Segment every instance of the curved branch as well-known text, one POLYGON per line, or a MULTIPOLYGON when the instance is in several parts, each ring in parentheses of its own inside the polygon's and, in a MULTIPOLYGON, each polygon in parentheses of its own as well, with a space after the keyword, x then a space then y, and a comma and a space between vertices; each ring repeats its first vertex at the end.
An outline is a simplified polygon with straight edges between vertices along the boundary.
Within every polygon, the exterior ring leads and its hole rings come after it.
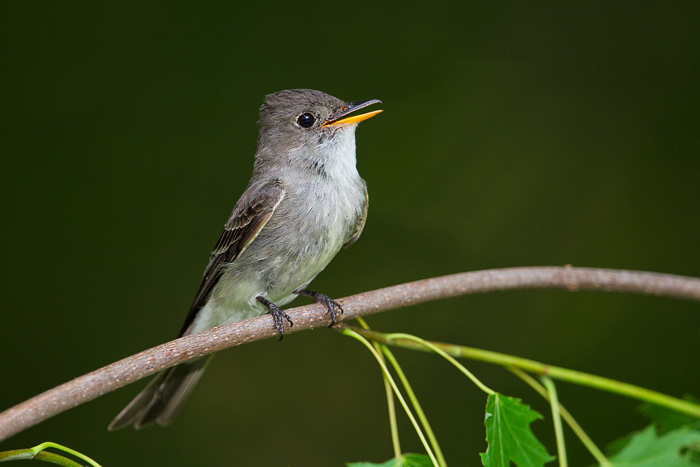
MULTIPOLYGON (((554 289, 608 291, 645 294, 695 300, 700 300, 700 279, 666 274, 621 270, 566 267, 535 267, 496 269, 463 273, 422 280, 362 293, 339 300, 346 312, 339 318, 344 321, 388 310, 450 297, 501 290, 534 289, 554 289)), ((174 340, 131 356, 58 386, 0 413, 0 441, 64 411, 167 368, 191 359, 250 342, 278 336, 269 316, 258 317, 222 326, 174 340)), ((287 310, 295 325, 286 332, 296 332, 329 325, 330 321, 323 306, 316 304, 287 310)))

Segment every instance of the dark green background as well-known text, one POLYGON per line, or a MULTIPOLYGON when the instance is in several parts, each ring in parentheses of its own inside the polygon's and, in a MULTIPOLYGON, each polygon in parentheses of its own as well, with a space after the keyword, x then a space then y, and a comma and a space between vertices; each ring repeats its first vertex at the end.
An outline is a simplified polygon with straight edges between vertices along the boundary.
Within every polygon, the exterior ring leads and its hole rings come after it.
MULTIPOLYGON (((361 241, 338 256, 312 286, 335 297, 436 275, 495 267, 566 264, 648 270, 700 276, 700 2, 666 4, 593 2, 507 5, 350 2, 302 3, 87 3, 5 1, 0 4, 1 67, 2 313, 0 408, 6 408, 72 378, 173 337, 181 325, 218 232, 249 178, 255 145, 257 110, 265 94, 287 88, 310 87, 350 100, 382 98, 384 114, 361 125, 358 134, 358 166, 370 189, 370 216, 361 241)), ((330 466, 353 460, 387 460, 392 454, 382 383, 375 362, 358 343, 323 329, 225 351, 216 359, 173 427, 108 433, 105 425, 144 384, 140 382, 60 415, 0 444, 3 450, 54 440, 86 453, 105 465, 330 466)), ((619 379, 675 395, 700 394, 700 307, 694 303, 646 297, 552 291, 528 291, 461 298, 385 313, 369 320, 375 328, 501 351, 619 379)), ((427 355, 398 351, 451 465, 479 465, 478 452, 485 449, 483 422, 484 395, 445 362, 427 355)), ((560 397, 600 446, 644 423, 634 401, 560 383, 560 397)), ((548 417, 534 426, 554 453, 548 407, 530 390, 502 369, 472 363, 468 366, 492 388, 525 399, 548 417)), ((586 465, 593 461, 568 431, 571 465, 586 465)), ((400 419, 404 451, 422 451, 404 416, 400 419)))

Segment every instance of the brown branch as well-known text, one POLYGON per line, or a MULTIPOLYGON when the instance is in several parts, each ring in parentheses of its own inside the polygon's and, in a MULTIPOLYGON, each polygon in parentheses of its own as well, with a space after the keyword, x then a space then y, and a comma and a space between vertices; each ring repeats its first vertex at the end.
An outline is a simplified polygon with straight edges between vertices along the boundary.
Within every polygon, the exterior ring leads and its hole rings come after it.
MULTIPOLYGON (((428 279, 362 293, 339 300, 346 312, 340 317, 343 321, 388 310, 450 297, 501 290, 538 289, 595 290, 646 294, 694 300, 700 300, 700 279, 666 274, 620 270, 566 267, 536 267, 497 269, 463 273, 428 279)), ((0 413, 0 441, 64 411, 167 368, 197 357, 250 342, 277 336, 267 315, 218 327, 166 343, 131 356, 58 386, 0 413)), ((329 319, 321 305, 310 305, 287 310, 295 325, 287 332, 296 332, 328 325, 329 319)))

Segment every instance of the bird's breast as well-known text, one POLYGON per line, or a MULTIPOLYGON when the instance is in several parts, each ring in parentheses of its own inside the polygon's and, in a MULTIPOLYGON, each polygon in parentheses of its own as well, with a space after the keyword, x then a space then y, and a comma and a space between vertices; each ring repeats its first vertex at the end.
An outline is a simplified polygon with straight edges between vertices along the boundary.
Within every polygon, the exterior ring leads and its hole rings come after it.
POLYGON ((357 183, 333 184, 331 180, 304 180, 290 186, 291 181, 284 181, 285 196, 264 228, 239 258, 229 265, 231 280, 235 283, 235 276, 253 275, 252 279, 261 284, 271 292, 270 299, 287 294, 308 283, 329 263, 342 247, 354 230, 365 201, 364 183, 359 177, 357 183))

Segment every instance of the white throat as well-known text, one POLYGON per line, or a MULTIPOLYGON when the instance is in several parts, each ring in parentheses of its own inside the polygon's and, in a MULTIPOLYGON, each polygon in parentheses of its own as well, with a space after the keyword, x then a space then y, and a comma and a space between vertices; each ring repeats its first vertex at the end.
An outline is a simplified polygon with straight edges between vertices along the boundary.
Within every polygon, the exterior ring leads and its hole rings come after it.
POLYGON ((358 178, 359 174, 356 167, 356 155, 355 132, 357 124, 352 124, 338 130, 332 137, 318 147, 318 152, 321 157, 321 162, 324 166, 323 169, 328 176, 340 182, 354 180, 358 178))

